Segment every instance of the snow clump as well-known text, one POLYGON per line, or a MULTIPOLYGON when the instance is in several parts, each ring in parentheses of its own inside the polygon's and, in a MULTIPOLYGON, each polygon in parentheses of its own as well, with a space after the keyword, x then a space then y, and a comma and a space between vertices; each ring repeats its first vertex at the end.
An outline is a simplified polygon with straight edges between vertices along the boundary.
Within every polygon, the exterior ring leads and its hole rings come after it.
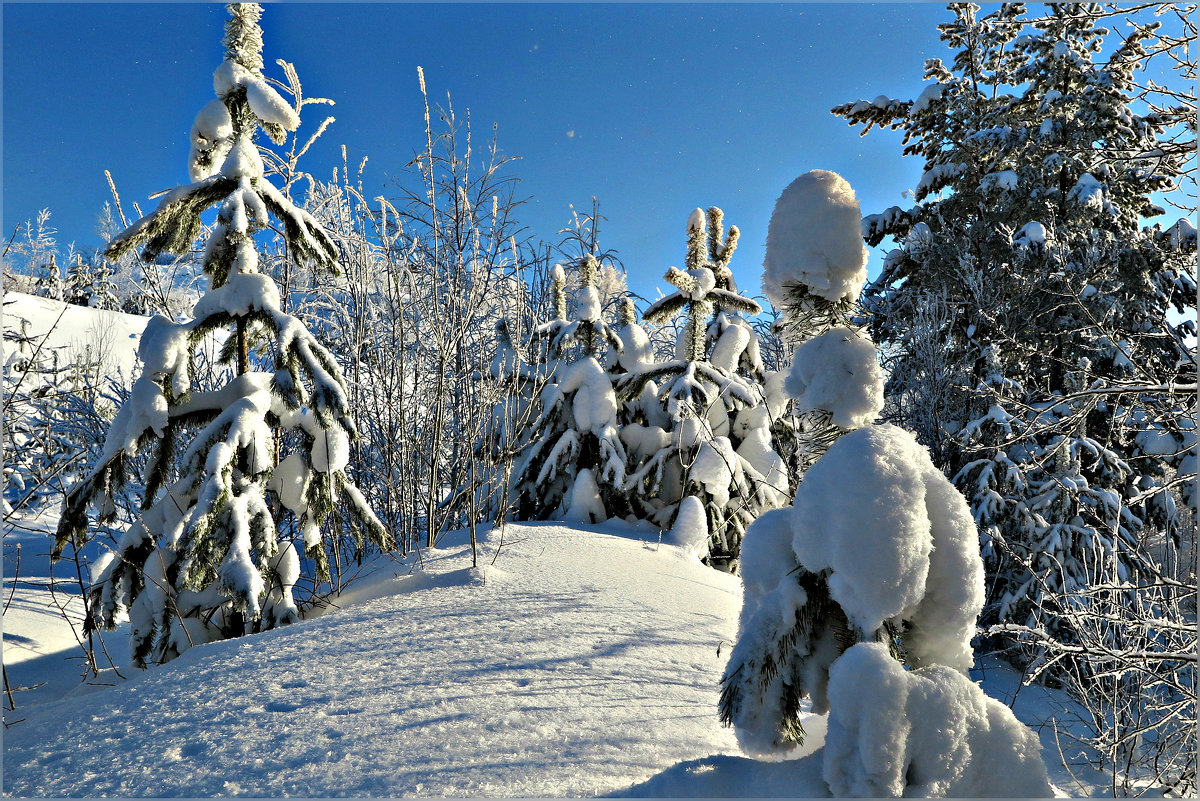
POLYGON ((866 279, 867 250, 862 240, 861 213, 858 201, 850 184, 835 172, 816 170, 800 176, 785 189, 776 203, 769 224, 764 262, 763 291, 776 308, 787 306, 789 288, 802 284, 810 292, 832 302, 857 297, 866 279))
POLYGON ((912 625, 904 640, 912 666, 943 664, 966 674, 973 662, 971 641, 984 598, 983 571, 975 525, 964 498, 933 464, 925 448, 909 433, 889 424, 858 429, 840 437, 809 470, 798 488, 793 506, 793 548, 800 565, 814 574, 828 569, 830 594, 863 636, 871 635, 887 621, 907 621, 912 625))
POLYGON ((831 413, 834 424, 843 429, 860 428, 872 422, 883 408, 884 375, 878 362, 875 344, 865 335, 844 327, 836 327, 803 343, 797 348, 785 385, 787 393, 797 400, 800 411, 805 412, 821 409, 831 413))
POLYGON ((700 498, 690 495, 681 500, 673 527, 664 538, 664 542, 674 545, 701 559, 708 555, 709 532, 707 518, 700 498))
POLYGON ((890 656, 882 643, 859 643, 848 650, 831 666, 829 687, 830 709, 822 773, 834 797, 1052 797, 1038 738, 1017 720, 1009 707, 985 695, 978 686, 959 673, 940 665, 908 672, 890 656))

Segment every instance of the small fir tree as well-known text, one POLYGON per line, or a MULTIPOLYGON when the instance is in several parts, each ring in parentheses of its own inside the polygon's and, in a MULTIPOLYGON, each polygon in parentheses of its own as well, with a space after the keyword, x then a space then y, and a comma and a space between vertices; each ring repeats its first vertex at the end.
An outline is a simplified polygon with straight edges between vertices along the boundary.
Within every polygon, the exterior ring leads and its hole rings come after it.
POLYGON ((345 473, 354 431, 348 412, 345 382, 335 361, 296 318, 283 312, 273 280, 259 272, 254 239, 273 215, 297 260, 335 270, 337 251, 324 231, 266 180, 254 136, 260 127, 276 140, 299 123, 295 112, 262 78, 260 6, 233 3, 224 41, 227 57, 214 75, 218 98, 200 111, 193 129, 190 169, 194 182, 168 193, 156 210, 113 239, 104 256, 114 260, 141 245, 144 260, 191 248, 204 209, 217 206, 217 222, 204 250, 204 269, 211 285, 188 322, 176 323, 158 315, 149 322, 138 349, 143 373, 115 418, 98 462, 66 497, 53 553, 57 558, 69 542, 77 547, 87 539, 89 505, 96 504, 102 523, 114 519, 114 496, 134 455, 150 449, 140 518, 124 534, 89 592, 92 625, 113 627, 121 609, 129 609, 134 659, 140 665, 168 660, 194 644, 287 624, 301 616, 291 590, 299 575, 299 559, 292 542, 281 539, 276 520, 284 509, 297 516, 305 554, 315 562, 318 580, 328 580, 324 527, 350 526, 356 536, 386 549, 391 539, 345 473), (229 331, 222 357, 235 373, 224 386, 205 391, 194 385, 193 354, 202 339, 221 329, 229 331), (276 449, 281 440, 291 452, 278 462, 276 449))
POLYGON ((525 447, 512 476, 518 513, 540 519, 561 516, 582 522, 598 522, 613 516, 625 516, 630 511, 625 492, 627 455, 618 433, 617 404, 611 377, 599 364, 606 352, 619 354, 623 348, 620 338, 602 318, 595 283, 599 263, 590 253, 579 261, 581 283, 575 294, 575 320, 566 320, 565 273, 557 264, 552 274, 551 292, 556 318, 538 328, 534 342, 542 341, 552 362, 553 383, 547 384, 540 393, 540 413, 530 427, 525 447))
MULTIPOLYGON (((771 447, 760 453, 763 437, 749 433, 753 429, 764 430, 765 419, 742 418, 739 434, 752 443, 745 451, 755 459, 749 462, 731 436, 738 410, 764 405, 763 387, 753 376, 737 374, 753 332, 734 324, 728 315, 759 314, 760 305, 733 290, 728 265, 738 238, 736 226, 724 235, 719 209, 696 210, 688 217, 686 271, 672 267, 664 278, 678 290, 649 306, 643 317, 648 323, 662 325, 678 315, 685 318, 676 342, 676 359, 627 373, 616 384, 622 403, 642 402, 647 389, 653 387, 666 427, 649 420, 642 430, 625 427, 638 452, 645 455, 629 477, 633 497, 643 506, 639 514, 664 527, 676 527, 681 501, 691 495, 701 500, 706 531, 698 538, 709 541, 704 558, 712 565, 733 571, 745 526, 763 511, 778 504, 780 480, 773 474, 783 464, 771 447), (716 344, 726 365, 713 364, 705 347, 710 323, 719 307, 716 344)), ((677 531, 686 541, 697 539, 677 531)))

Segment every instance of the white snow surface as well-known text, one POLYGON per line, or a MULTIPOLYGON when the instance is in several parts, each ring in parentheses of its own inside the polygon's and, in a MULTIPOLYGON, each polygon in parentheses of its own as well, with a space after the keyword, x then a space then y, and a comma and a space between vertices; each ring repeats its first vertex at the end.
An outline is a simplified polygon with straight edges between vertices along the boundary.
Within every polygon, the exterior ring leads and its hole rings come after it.
POLYGON ((803 285, 812 293, 831 301, 857 297, 867 277, 866 266, 868 252, 862 239, 861 212, 855 193, 847 181, 833 172, 817 170, 800 176, 785 189, 776 203, 769 222, 762 284, 764 293, 775 307, 781 309, 786 305, 789 285, 803 285))
POLYGON ((607 428, 616 428, 617 403, 611 379, 595 359, 589 356, 570 366, 566 371, 557 390, 564 394, 574 393, 572 400, 572 411, 575 421, 575 429, 581 432, 590 431, 601 437, 607 428))
POLYGON ((341 611, 255 636, 197 646, 177 659, 87 696, 34 706, 17 701, 24 721, 5 731, 5 790, 16 795, 280 796, 578 796, 618 791, 683 761, 737 750, 731 733, 716 722, 718 683, 724 662, 716 646, 732 639, 740 598, 738 579, 703 566, 693 556, 656 541, 656 534, 613 523, 602 529, 510 524, 493 566, 500 534, 486 532, 480 567, 473 570, 465 543, 424 552, 424 569, 389 562, 338 600, 341 611))
POLYGON ((277 124, 289 131, 295 130, 299 125, 299 116, 291 105, 273 88, 264 81, 253 79, 244 81, 248 103, 256 116, 264 122, 277 124))
POLYGON ((820 409, 831 413, 834 424, 843 429, 854 429, 870 424, 879 414, 884 404, 884 377, 875 345, 867 336, 844 327, 835 327, 803 343, 796 350, 785 385, 786 392, 797 401, 800 411, 805 412, 820 409))
MULTIPOLYGON (((102 372, 114 376, 119 374, 128 380, 134 376, 138 362, 138 342, 150 318, 118 312, 88 308, 43 297, 8 291, 3 294, 3 325, 6 331, 20 332, 24 321, 26 334, 33 339, 35 348, 41 343, 43 356, 48 356, 51 350, 60 350, 60 361, 67 362, 90 350, 92 359, 99 359, 102 372)), ((11 355, 11 349, 5 344, 5 359, 11 355)))
POLYGON ((928 109, 933 102, 941 99, 945 91, 946 85, 935 83, 925 87, 921 94, 913 104, 910 109, 909 116, 914 116, 928 109))
POLYGON ((829 590, 853 624, 868 636, 889 619, 908 619, 914 627, 907 641, 914 666, 941 664, 966 673, 974 661, 970 643, 984 598, 983 571, 974 521, 963 497, 933 465, 927 451, 906 431, 891 425, 870 426, 842 435, 808 471, 798 489, 793 506, 794 551, 799 562, 812 573, 830 569, 829 590))

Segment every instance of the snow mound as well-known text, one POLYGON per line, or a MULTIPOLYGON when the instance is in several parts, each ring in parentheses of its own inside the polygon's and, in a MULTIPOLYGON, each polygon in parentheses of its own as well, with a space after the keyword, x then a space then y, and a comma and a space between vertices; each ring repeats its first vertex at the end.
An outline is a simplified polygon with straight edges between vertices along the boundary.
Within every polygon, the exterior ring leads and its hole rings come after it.
POLYGON ((822 779, 822 758, 819 752, 800 759, 775 762, 766 762, 739 756, 717 755, 681 763, 647 781, 609 796, 635 798, 814 798, 831 797, 822 779))
POLYGON ((789 286, 802 285, 810 292, 832 302, 857 297, 866 279, 867 250, 862 240, 861 213, 855 193, 847 181, 833 172, 817 170, 800 176, 785 189, 776 203, 769 222, 764 262, 763 291, 776 309, 787 306, 789 286))
POLYGON ((830 712, 824 750, 824 777, 835 797, 1052 797, 1037 737, 1022 725, 1005 705, 988 697, 968 678, 942 665, 909 672, 888 655, 885 644, 861 643, 851 648, 833 664, 830 676, 830 712))
POLYGON ((686 552, 700 558, 708 555, 709 530, 707 520, 702 503, 696 496, 684 496, 680 503, 673 528, 664 537, 663 541, 681 548, 686 552))

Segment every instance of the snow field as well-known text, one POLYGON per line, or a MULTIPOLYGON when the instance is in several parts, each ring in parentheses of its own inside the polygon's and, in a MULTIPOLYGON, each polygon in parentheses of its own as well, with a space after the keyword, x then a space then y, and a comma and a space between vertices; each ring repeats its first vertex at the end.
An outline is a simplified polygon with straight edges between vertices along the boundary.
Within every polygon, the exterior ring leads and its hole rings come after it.
MULTIPOLYGON (((6 331, 21 333, 23 321, 28 323, 24 333, 34 340, 34 347, 42 343, 42 356, 48 356, 50 351, 59 349, 60 363, 64 364, 90 350, 93 358, 100 360, 100 374, 114 376, 119 374, 128 381, 135 373, 138 341, 148 322, 146 317, 74 305, 47 298, 15 292, 5 292, 3 298, 3 326, 6 331)), ((6 344, 4 350, 5 361, 15 352, 6 344)))
MULTIPOLYGON (((78 701, 67 700, 24 709, 30 720, 6 731, 4 766, 7 792, 20 795, 303 796, 389 795, 562 796, 602 794, 621 790, 679 762, 736 749, 732 733, 715 723, 717 688, 723 664, 716 647, 731 640, 740 603, 738 579, 712 570, 672 546, 553 525, 509 525, 496 563, 471 570, 469 549, 459 546, 425 552, 424 570, 386 561, 377 576, 343 595, 341 611, 259 635, 197 646, 173 661, 78 701)), ((490 560, 500 539, 492 532, 483 548, 490 560)), ((624 526, 610 526, 617 533, 638 535, 624 526)))

